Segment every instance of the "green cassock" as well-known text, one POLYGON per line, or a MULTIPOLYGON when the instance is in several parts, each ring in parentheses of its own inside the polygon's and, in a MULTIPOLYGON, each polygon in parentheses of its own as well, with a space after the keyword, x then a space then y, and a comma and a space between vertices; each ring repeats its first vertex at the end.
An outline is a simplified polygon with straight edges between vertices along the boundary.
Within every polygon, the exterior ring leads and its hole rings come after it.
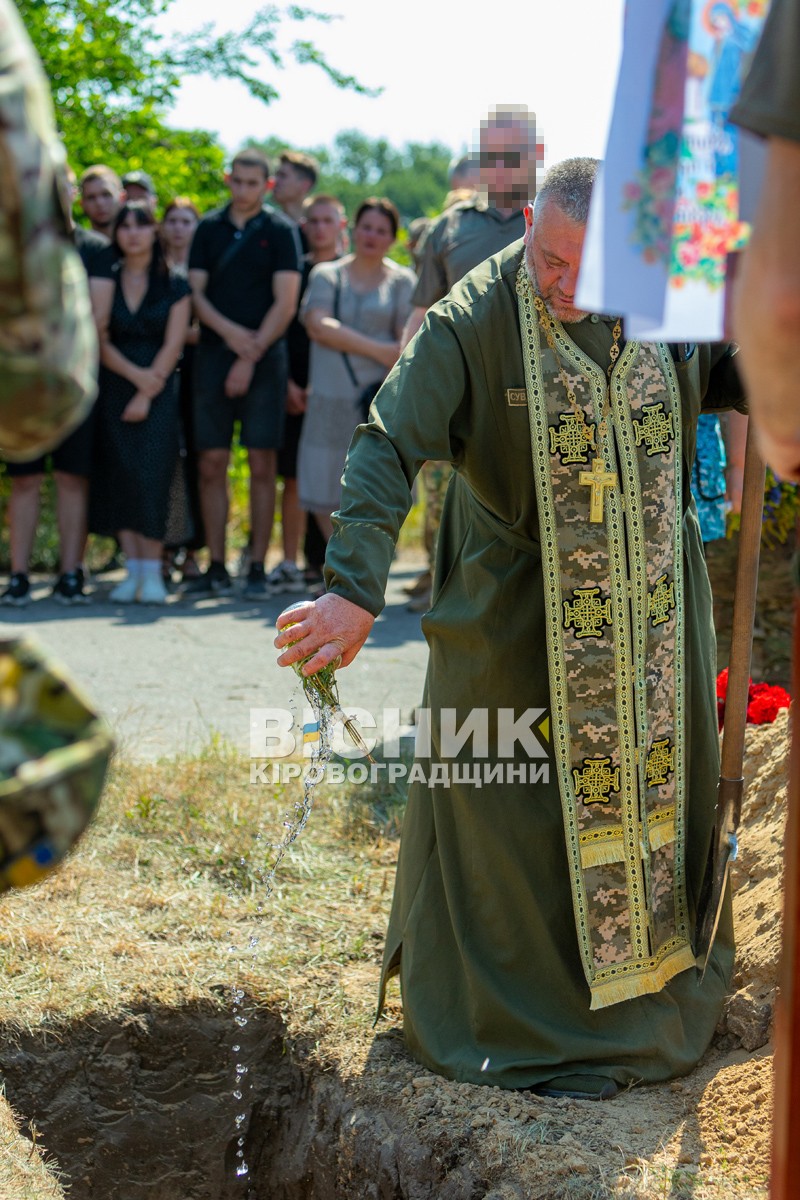
POLYGON ((554 322, 549 340, 521 316, 520 241, 473 270, 435 308, 382 387, 368 426, 359 427, 347 458, 342 505, 326 559, 327 588, 377 615, 400 526, 411 504, 411 485, 424 460, 450 460, 456 467, 442 516, 432 608, 421 623, 431 651, 423 706, 430 711, 432 747, 410 786, 382 979, 400 970, 407 1044, 421 1063, 453 1079, 520 1088, 547 1082, 598 1092, 604 1084, 659 1080, 690 1071, 708 1045, 722 1006, 734 954, 729 904, 702 985, 690 950, 696 903, 709 847, 719 769, 711 597, 689 480, 699 408, 729 407, 742 401, 741 385, 727 347, 694 347, 687 361, 674 363, 668 348, 626 345, 606 387, 613 322, 594 316, 565 328, 554 322), (622 476, 600 524, 589 524, 589 489, 577 481, 595 456, 622 476), (479 740, 453 741, 452 731, 475 721, 488 735, 488 755, 479 740), (579 417, 586 429, 586 455, 563 431, 579 417), (503 711, 532 730, 509 742, 503 711), (598 430, 608 396, 607 435, 598 430))

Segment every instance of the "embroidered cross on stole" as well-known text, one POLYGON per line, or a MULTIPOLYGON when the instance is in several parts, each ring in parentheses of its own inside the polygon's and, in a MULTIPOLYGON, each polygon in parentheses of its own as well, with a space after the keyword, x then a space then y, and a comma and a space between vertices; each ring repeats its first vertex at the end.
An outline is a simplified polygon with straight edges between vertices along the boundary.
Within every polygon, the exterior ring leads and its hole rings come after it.
POLYGON ((558 322, 553 322, 555 353, 541 335, 528 278, 522 271, 517 283, 544 576, 553 743, 562 804, 577 933, 593 1009, 659 990, 676 974, 695 965, 688 924, 685 876, 684 718, 680 402, 675 368, 666 347, 628 343, 608 380, 605 371, 582 353, 558 322), (570 412, 563 380, 566 371, 580 412, 570 412), (606 437, 595 436, 610 393, 606 437), (592 515, 586 483, 599 493, 592 515), (615 487, 608 487, 608 475, 619 474, 615 487), (586 430, 578 439, 575 425, 586 430))

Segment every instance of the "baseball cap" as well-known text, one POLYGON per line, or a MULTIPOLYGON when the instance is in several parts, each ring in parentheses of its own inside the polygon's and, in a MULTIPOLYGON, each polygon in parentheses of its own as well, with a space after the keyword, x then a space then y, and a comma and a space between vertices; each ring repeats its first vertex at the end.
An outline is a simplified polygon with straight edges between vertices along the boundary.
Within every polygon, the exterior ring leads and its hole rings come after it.
POLYGON ((127 172, 122 178, 123 187, 130 185, 137 185, 143 188, 153 195, 156 195, 156 191, 155 186, 151 178, 146 172, 137 169, 127 172))

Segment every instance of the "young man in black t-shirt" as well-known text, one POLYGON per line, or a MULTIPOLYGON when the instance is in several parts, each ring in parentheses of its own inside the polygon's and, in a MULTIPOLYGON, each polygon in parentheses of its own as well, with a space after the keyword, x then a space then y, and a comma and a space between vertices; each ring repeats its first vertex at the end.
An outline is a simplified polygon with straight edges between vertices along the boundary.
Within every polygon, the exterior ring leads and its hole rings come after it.
POLYGON ((225 564, 225 534, 228 512, 227 469, 235 420, 241 420, 241 442, 249 450, 252 559, 244 594, 253 599, 267 594, 264 566, 274 515, 277 452, 282 442, 288 356, 283 336, 296 310, 300 284, 300 248, 295 227, 281 214, 262 205, 270 174, 267 160, 259 151, 247 150, 235 156, 227 181, 232 200, 225 208, 207 215, 199 224, 190 250, 189 277, 201 332, 194 365, 194 408, 196 440, 199 452, 200 497, 211 562, 204 576, 185 585, 185 593, 195 595, 227 593, 232 585, 225 564))

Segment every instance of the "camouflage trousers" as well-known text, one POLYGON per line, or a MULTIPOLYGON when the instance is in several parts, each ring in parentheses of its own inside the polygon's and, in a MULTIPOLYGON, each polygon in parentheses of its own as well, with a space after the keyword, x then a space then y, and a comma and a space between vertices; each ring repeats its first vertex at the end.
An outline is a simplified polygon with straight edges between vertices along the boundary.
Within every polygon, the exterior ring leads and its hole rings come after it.
POLYGON ((424 529, 424 543, 429 563, 429 569, 433 575, 440 522, 445 495, 453 470, 452 466, 449 462, 439 461, 425 461, 422 470, 422 476, 425 498, 424 529))

